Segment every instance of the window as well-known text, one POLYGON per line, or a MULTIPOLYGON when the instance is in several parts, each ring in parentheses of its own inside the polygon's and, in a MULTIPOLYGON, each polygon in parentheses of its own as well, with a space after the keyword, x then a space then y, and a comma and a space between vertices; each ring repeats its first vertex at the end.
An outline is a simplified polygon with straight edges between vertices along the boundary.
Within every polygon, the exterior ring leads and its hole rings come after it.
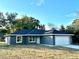
POLYGON ((29 39, 30 44, 31 43, 35 43, 36 41, 37 40, 33 38, 35 37, 28 37, 29 39))
POLYGON ((22 36, 17 36, 16 39, 16 43, 22 43, 22 36))

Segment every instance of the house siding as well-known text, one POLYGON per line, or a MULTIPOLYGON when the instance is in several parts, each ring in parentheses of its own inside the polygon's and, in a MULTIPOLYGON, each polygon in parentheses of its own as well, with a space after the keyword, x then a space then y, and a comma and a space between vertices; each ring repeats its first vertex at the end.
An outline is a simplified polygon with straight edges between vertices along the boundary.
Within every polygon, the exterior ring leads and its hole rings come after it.
POLYGON ((70 45, 71 43, 70 44, 71 41, 70 36, 58 36, 52 35, 54 36, 45 36, 41 38, 40 42, 41 44, 52 45, 70 45))
MULTIPOLYGON (((39 36, 40 38, 40 43, 39 44, 54 45, 70 45, 70 40, 71 42, 70 36, 59 36, 55 35, 57 36, 54 35, 52 36, 39 36)), ((11 36, 10 39, 10 44, 13 45, 21 45, 34 44, 38 44, 37 41, 37 39, 35 43, 30 43, 28 37, 27 36, 23 36, 22 43, 16 43, 16 36, 11 36)), ((37 36, 32 36, 35 37, 39 37, 37 36)))
POLYGON ((10 39, 10 44, 15 45, 16 43, 16 36, 11 36, 10 39))
MULTIPOLYGON (((10 44, 14 45, 18 45, 27 44, 38 44, 37 41, 37 39, 35 43, 29 43, 29 40, 27 36, 23 36, 22 39, 22 43, 16 43, 16 36, 11 36, 10 39, 10 44)), ((34 35, 34 37, 35 37, 35 36, 34 35)))
POLYGON ((53 45, 53 36, 45 36, 40 39, 40 43, 43 44, 53 45))
POLYGON ((22 44, 28 44, 28 40, 27 36, 23 36, 22 44))
POLYGON ((18 44, 16 45, 20 44, 18 45, 23 44, 28 44, 28 40, 26 36, 23 36, 22 43, 16 43, 16 36, 11 36, 10 43, 10 44, 14 45, 18 44))

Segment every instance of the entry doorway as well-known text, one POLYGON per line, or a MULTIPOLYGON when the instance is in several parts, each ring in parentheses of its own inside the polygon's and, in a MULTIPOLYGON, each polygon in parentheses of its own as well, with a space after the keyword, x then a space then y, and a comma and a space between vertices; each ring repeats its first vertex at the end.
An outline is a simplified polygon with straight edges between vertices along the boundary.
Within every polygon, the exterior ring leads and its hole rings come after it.
POLYGON ((28 38, 28 42, 31 43, 35 43, 40 44, 40 37, 30 36, 28 38))

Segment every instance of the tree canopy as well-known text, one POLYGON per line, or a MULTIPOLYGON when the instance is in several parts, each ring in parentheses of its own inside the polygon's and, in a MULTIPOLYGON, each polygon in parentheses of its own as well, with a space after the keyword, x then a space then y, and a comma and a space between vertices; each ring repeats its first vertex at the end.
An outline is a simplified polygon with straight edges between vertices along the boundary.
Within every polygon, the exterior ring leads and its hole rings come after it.
POLYGON ((1 26, 6 27, 2 30, 1 28, 1 31, 5 32, 6 30, 6 33, 11 33, 19 29, 32 29, 40 27, 43 27, 43 25, 40 25, 40 21, 37 19, 36 19, 33 17, 24 16, 20 18, 15 18, 19 15, 16 13, 10 13, 8 12, 4 14, 3 12, 0 12, 0 26, 3 27, 1 26))
POLYGON ((20 19, 17 19, 16 22, 15 26, 19 29, 34 29, 36 27, 40 26, 40 21, 32 17, 29 17, 25 16, 20 19))
POLYGON ((65 29, 64 25, 61 25, 60 30, 61 31, 65 31, 65 29))
POLYGON ((73 33, 75 33, 79 32, 79 19, 74 19, 76 20, 73 20, 72 24, 67 26, 66 29, 66 31, 73 33))
MULTIPOLYGON (((7 12, 7 13, 0 12, 0 27, 2 27, 2 29, 0 29, 0 32, 9 33, 11 33, 19 29, 31 29, 38 28, 45 29, 45 25, 41 25, 39 20, 33 17, 26 16, 20 17, 22 18, 17 18, 18 14, 16 12, 12 13, 7 12)), ((72 24, 67 26, 66 29, 62 24, 60 30, 61 31, 66 31, 72 33, 74 33, 79 32, 79 19, 75 19, 72 23, 72 24)), ((54 24, 50 23, 47 25, 52 29, 57 29, 57 28, 54 24)))

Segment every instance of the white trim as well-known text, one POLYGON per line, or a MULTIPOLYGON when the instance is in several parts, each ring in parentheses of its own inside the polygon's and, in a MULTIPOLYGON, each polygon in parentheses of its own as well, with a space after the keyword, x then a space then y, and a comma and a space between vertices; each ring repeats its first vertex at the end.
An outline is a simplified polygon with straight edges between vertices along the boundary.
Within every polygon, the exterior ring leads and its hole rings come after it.
POLYGON ((40 37, 37 37, 37 44, 40 44, 40 37))
POLYGON ((19 35, 24 36, 45 36, 56 35, 68 36, 73 36, 75 34, 8 34, 4 36, 15 36, 19 35))
POLYGON ((5 43, 8 45, 10 45, 10 37, 6 37, 5 39, 5 43))
POLYGON ((8 45, 10 45, 10 37, 8 37, 8 45))
POLYGON ((22 43, 22 42, 23 37, 21 35, 17 35, 19 36, 16 36, 16 43, 22 43), (17 37, 20 36, 22 38, 20 39, 21 41, 17 42, 17 37))

